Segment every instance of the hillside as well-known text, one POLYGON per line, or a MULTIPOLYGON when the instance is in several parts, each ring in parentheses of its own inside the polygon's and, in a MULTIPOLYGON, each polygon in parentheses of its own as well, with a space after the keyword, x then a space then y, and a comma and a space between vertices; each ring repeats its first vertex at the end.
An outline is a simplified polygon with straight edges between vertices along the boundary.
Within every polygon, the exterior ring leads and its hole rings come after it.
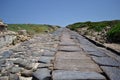
POLYGON ((120 41, 120 20, 115 20, 111 21, 107 21, 95 22, 89 22, 91 21, 85 22, 80 22, 72 24, 67 26, 67 28, 71 28, 69 29, 74 30, 78 32, 82 35, 87 36, 90 38, 100 42, 101 43, 111 42, 115 43, 119 43, 120 41))
POLYGON ((114 21, 109 21, 93 22, 89 22, 91 21, 85 22, 79 22, 72 24, 71 24, 66 27, 72 30, 76 31, 80 34, 94 41, 103 45, 107 47, 109 47, 119 52, 120 52, 120 20, 112 20, 114 21))
POLYGON ((47 25, 37 24, 8 24, 8 30, 15 31, 16 32, 20 30, 26 30, 28 34, 34 34, 39 33, 43 33, 47 31, 48 32, 52 32, 58 28, 61 26, 58 26, 47 25))

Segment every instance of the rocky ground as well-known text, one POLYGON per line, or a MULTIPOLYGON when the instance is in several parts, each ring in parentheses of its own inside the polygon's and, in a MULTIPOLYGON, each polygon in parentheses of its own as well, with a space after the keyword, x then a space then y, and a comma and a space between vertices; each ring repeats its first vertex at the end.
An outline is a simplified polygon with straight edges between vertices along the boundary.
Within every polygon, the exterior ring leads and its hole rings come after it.
POLYGON ((120 78, 120 57, 117 55, 103 48, 99 47, 98 47, 77 33, 69 30, 65 28, 61 28, 51 34, 42 34, 34 36, 33 38, 27 41, 20 43, 20 44, 0 52, 0 80, 119 80, 120 78))
MULTIPOLYGON (((50 72, 53 68, 53 64, 50 62, 54 59, 53 55, 54 56, 57 50, 57 46, 59 39, 59 31, 58 31, 51 34, 43 34, 37 35, 33 38, 28 41, 26 41, 14 47, 8 48, 10 49, 6 48, 3 48, 0 54, 0 80, 31 80, 33 76, 34 76, 35 76, 37 72, 34 72, 38 69, 41 69, 39 70, 43 71, 41 75, 43 77, 48 74, 43 73, 45 72, 50 72)), ((35 80, 36 80, 35 77, 32 79, 35 80)))

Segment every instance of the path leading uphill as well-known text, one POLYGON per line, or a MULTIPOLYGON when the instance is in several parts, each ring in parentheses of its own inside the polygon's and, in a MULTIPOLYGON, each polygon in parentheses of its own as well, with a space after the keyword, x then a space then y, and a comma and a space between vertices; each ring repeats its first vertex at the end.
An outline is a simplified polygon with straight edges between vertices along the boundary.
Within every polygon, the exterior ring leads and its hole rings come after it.
POLYGON ((92 43, 77 33, 65 28, 61 28, 51 34, 45 34, 36 36, 32 39, 23 43, 20 45, 16 47, 3 52, 0 55, 0 80, 119 80, 120 78, 120 57, 112 52, 109 51, 103 48, 97 46, 92 43))

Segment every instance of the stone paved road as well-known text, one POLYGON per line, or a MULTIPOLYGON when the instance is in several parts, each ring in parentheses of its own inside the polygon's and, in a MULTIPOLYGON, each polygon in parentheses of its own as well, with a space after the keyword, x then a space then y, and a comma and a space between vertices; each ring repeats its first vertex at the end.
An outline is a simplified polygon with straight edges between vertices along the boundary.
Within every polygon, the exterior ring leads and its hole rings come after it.
POLYGON ((3 51, 0 52, 0 80, 119 80, 120 78, 120 57, 117 55, 103 48, 99 47, 98 47, 77 33, 65 28, 61 28, 51 34, 41 34, 34 37, 31 40, 24 42, 17 46, 13 48, 3 51))

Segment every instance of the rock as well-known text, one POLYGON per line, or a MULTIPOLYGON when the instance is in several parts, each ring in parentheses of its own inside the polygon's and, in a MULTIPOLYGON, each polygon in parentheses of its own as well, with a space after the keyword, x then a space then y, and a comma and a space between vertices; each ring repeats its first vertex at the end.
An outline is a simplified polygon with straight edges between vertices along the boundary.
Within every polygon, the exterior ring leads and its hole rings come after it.
POLYGON ((9 71, 14 74, 17 73, 21 72, 22 69, 20 67, 16 66, 14 67, 9 71))
POLYGON ((2 76, 1 78, 0 76, 0 80, 9 80, 8 76, 2 76))
POLYGON ((15 64, 19 64, 24 61, 22 58, 20 58, 14 61, 15 64))
POLYGON ((33 68, 35 64, 36 63, 32 63, 28 62, 27 64, 26 62, 25 68, 29 70, 33 68))
POLYGON ((34 63, 31 63, 29 60, 21 59, 22 58, 18 59, 15 61, 14 62, 14 63, 20 65, 18 66, 23 67, 27 69, 32 69, 34 65, 34 63))
POLYGON ((33 80, 50 80, 51 79, 50 70, 49 70, 46 68, 41 68, 43 69, 38 69, 37 71, 33 73, 33 80))
POLYGON ((27 31, 25 30, 19 30, 18 33, 20 35, 27 35, 27 31))
POLYGON ((10 74, 9 76, 9 80, 19 80, 19 76, 15 74, 10 74))
POLYGON ((6 61, 5 60, 5 59, 0 59, 0 67, 3 63, 4 65, 6 61))
POLYGON ((45 68, 52 67, 54 65, 50 64, 40 63, 38 66, 38 68, 45 68))
POLYGON ((106 73, 110 80, 119 80, 120 78, 120 68, 112 67, 101 66, 101 67, 105 73, 106 73))
POLYGON ((51 57, 41 56, 39 60, 38 61, 38 62, 43 63, 51 63, 52 60, 54 60, 54 57, 51 57))
POLYGON ((38 67, 40 63, 35 63, 32 69, 32 70, 36 70, 38 67))
POLYGON ((25 77, 32 77, 33 71, 31 70, 23 70, 25 71, 21 72, 21 75, 25 77))
POLYGON ((3 55, 1 55, 5 58, 9 58, 13 53, 12 51, 7 51, 3 52, 3 55))
POLYGON ((50 51, 46 50, 48 51, 43 52, 42 56, 54 56, 55 54, 55 52, 50 51))
POLYGON ((93 57, 93 60, 101 66, 111 66, 120 67, 120 62, 119 62, 112 58, 108 57, 93 57))
POLYGON ((19 80, 32 80, 32 77, 27 77, 19 76, 19 80))
POLYGON ((52 76, 53 76, 53 80, 106 80, 104 76, 96 72, 87 72, 73 71, 69 71, 59 70, 55 70, 57 71, 53 71, 52 76))

